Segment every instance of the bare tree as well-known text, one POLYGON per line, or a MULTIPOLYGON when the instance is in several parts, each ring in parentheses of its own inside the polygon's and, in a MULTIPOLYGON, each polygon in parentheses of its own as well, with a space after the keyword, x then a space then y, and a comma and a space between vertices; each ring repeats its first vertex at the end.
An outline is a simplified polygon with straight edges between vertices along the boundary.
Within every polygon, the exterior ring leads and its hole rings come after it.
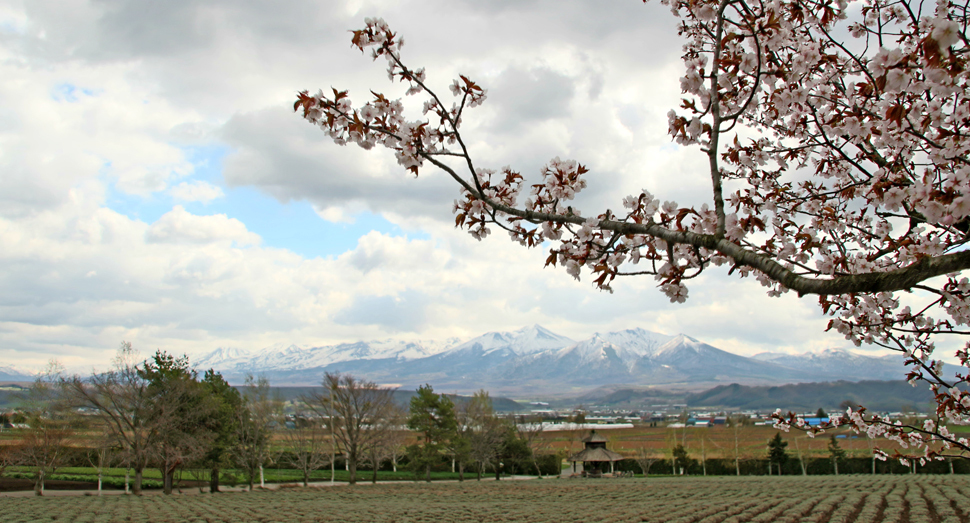
POLYGON ((282 439, 287 451, 283 455, 288 463, 301 471, 303 478, 303 485, 308 487, 310 475, 315 471, 329 465, 332 459, 329 432, 317 419, 296 418, 294 428, 281 431, 282 439))
POLYGON ((749 418, 739 413, 738 415, 728 417, 728 423, 730 423, 730 427, 733 438, 733 452, 736 471, 736 475, 740 476, 741 447, 740 449, 741 436, 744 430, 744 426, 749 422, 749 418))
POLYGON ((12 445, 0 445, 0 477, 2 477, 8 467, 14 464, 16 447, 12 445))
POLYGON ((545 451, 549 446, 549 441, 542 437, 544 429, 542 418, 537 416, 523 418, 521 423, 516 423, 515 425, 519 438, 523 440, 528 446, 532 452, 532 463, 539 477, 542 478, 542 471, 538 463, 538 458, 541 452, 545 451))
POLYGON ((662 461, 666 458, 658 456, 645 447, 639 447, 637 450, 634 458, 645 477, 649 474, 650 468, 657 462, 662 461))
POLYGON ((331 420, 334 437, 346 456, 350 484, 356 484, 357 469, 359 462, 367 457, 371 449, 381 437, 383 423, 383 419, 392 412, 393 390, 365 380, 359 380, 348 374, 326 373, 322 384, 324 389, 323 393, 315 393, 307 397, 307 405, 331 420))
POLYGON ((495 414, 488 392, 480 389, 473 397, 462 405, 460 410, 462 414, 460 418, 469 443, 469 456, 476 465, 477 478, 480 482, 484 470, 487 465, 496 463, 505 435, 505 424, 495 414))
POLYGON ((798 438, 797 434, 792 437, 796 451, 796 456, 799 462, 803 475, 807 475, 807 469, 799 447, 798 438))
POLYGON ((137 495, 141 495, 143 472, 150 460, 152 430, 149 412, 151 404, 147 379, 141 375, 137 355, 130 342, 123 341, 114 359, 112 368, 106 372, 93 374, 86 379, 76 375, 61 381, 61 386, 66 389, 66 394, 75 405, 89 409, 111 431, 112 437, 122 445, 126 463, 136 471, 132 491, 137 495))
POLYGON ((35 381, 27 396, 27 408, 24 413, 27 427, 20 429, 20 442, 15 448, 13 457, 14 461, 33 470, 35 475, 35 492, 39 497, 44 494, 46 478, 65 462, 69 442, 75 436, 77 420, 73 410, 63 400, 54 377, 54 367, 52 363, 51 369, 35 381))
POLYGON ((268 380, 264 377, 255 378, 250 374, 246 379, 242 394, 243 408, 238 410, 238 436, 236 448, 232 452, 234 460, 247 476, 249 490, 253 490, 255 478, 258 472, 260 479, 260 487, 265 486, 263 467, 270 459, 270 443, 273 427, 278 426, 282 416, 282 401, 272 395, 268 380))
POLYGON ((396 458, 403 448, 408 438, 408 432, 402 429, 405 423, 405 413, 399 406, 392 402, 387 405, 388 410, 380 415, 374 418, 373 428, 375 437, 366 455, 372 466, 372 483, 376 483, 380 464, 387 459, 391 460, 396 472, 396 458))
POLYGON ((117 459, 117 454, 118 446, 111 433, 109 427, 102 427, 102 433, 96 436, 94 441, 89 443, 89 450, 86 455, 88 463, 97 471, 97 486, 98 497, 102 492, 103 476, 106 469, 110 467, 117 459))

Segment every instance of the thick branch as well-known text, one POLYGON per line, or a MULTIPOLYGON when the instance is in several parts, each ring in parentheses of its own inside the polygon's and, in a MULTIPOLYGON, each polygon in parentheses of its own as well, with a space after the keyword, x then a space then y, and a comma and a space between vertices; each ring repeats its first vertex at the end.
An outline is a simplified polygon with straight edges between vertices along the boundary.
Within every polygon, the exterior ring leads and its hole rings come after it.
MULTIPOLYGON (((809 278, 796 273, 769 257, 749 250, 726 239, 719 239, 714 235, 672 230, 654 223, 639 224, 602 219, 597 226, 602 229, 626 235, 639 234, 659 238, 670 244, 684 244, 716 251, 732 259, 739 265, 748 266, 762 272, 781 285, 802 295, 810 294, 821 295, 884 292, 908 289, 921 282, 930 278, 970 268, 970 251, 966 251, 924 258, 917 262, 901 268, 889 271, 836 276, 832 278, 809 278)), ((479 193, 448 166, 433 158, 425 156, 431 162, 447 172, 467 190, 494 210, 535 223, 547 222, 581 224, 587 219, 577 215, 562 215, 519 209, 499 203, 479 193)))

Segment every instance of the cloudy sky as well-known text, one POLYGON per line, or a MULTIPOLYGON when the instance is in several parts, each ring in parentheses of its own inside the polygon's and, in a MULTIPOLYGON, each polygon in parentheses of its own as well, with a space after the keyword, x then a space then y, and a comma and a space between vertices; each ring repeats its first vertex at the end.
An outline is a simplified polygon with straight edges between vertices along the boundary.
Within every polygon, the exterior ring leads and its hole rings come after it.
POLYGON ((370 89, 401 98, 404 89, 387 81, 385 67, 351 49, 348 30, 361 27, 365 17, 382 17, 407 39, 403 57, 411 67, 426 67, 430 85, 442 91, 462 72, 488 89, 488 102, 466 115, 463 129, 480 166, 510 165, 535 180, 541 166, 554 156, 576 159, 590 168, 588 191, 577 205, 586 212, 619 207, 622 197, 644 190, 683 203, 703 203, 708 194, 702 154, 673 145, 666 134, 666 112, 677 104, 681 69, 675 20, 664 6, 636 1, 293 0, 285 3, 254 0, 0 0, 0 364, 38 367, 53 357, 70 367, 105 363, 123 339, 147 353, 158 349, 197 356, 221 346, 256 350, 280 342, 308 345, 392 337, 433 339, 515 329, 535 323, 579 340, 596 332, 638 327, 669 334, 684 333, 733 352, 800 351, 847 346, 839 336, 823 332, 826 323, 812 298, 767 298, 755 281, 740 281, 716 271, 692 283, 688 303, 672 306, 649 279, 623 280, 612 295, 595 290, 587 278, 577 283, 561 269, 543 269, 545 249, 526 250, 497 233, 481 242, 454 228, 451 207, 458 187, 428 168, 417 180, 397 167, 390 152, 337 146, 291 111, 296 91, 339 87, 361 103, 370 89))

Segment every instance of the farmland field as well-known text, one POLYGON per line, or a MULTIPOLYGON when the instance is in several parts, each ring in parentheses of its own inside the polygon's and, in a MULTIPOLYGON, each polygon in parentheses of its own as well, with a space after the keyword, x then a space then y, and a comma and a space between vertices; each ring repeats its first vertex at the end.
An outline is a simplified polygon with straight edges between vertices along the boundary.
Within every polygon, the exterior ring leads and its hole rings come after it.
POLYGON ((0 498, 0 508, 5 522, 60 521, 95 522, 284 522, 288 523, 366 521, 389 522, 494 521, 554 522, 565 521, 662 522, 835 522, 964 523, 970 521, 970 481, 964 476, 937 475, 881 476, 844 475, 819 477, 677 477, 624 480, 573 480, 561 479, 493 482, 383 484, 205 495, 163 496, 87 496, 36 498, 0 498))

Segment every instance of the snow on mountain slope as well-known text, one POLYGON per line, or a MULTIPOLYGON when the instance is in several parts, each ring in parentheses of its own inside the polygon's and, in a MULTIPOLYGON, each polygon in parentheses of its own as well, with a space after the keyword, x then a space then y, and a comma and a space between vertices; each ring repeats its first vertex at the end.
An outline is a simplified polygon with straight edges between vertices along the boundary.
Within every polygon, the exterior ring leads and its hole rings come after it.
POLYGON ((648 365, 672 367, 687 376, 728 379, 732 376, 738 379, 743 378, 775 378, 781 380, 787 379, 791 373, 784 367, 768 362, 756 360, 724 351, 685 335, 680 334, 661 346, 649 360, 648 365))
POLYGON ((366 342, 346 343, 315 347, 303 347, 293 344, 278 343, 260 350, 253 354, 237 349, 218 349, 198 359, 195 364, 201 368, 212 368, 257 374, 269 370, 296 370, 323 367, 338 362, 377 359, 386 359, 407 360, 427 357, 442 351, 458 342, 458 338, 451 338, 441 342, 416 342, 390 339, 366 342))
POLYGON ((32 381, 36 379, 37 373, 29 370, 24 369, 14 366, 0 365, 0 381, 32 381))
POLYGON ((673 336, 637 329, 597 334, 590 338, 577 342, 536 325, 509 332, 490 332, 461 343, 455 339, 437 342, 393 340, 365 341, 307 348, 289 344, 278 344, 252 354, 230 349, 218 349, 199 360, 236 379, 250 373, 293 384, 317 384, 325 372, 346 372, 381 383, 397 383, 415 386, 427 383, 449 390, 475 391, 479 389, 510 390, 533 387, 537 390, 556 390, 566 384, 571 387, 617 384, 681 384, 705 382, 732 382, 787 383, 812 381, 898 379, 904 377, 897 360, 856 355, 841 350, 798 356, 774 354, 749 358, 724 351, 683 334, 673 336))
POLYGON ((655 354, 659 348, 676 337, 673 336, 647 331, 641 328, 636 328, 615 332, 611 332, 603 334, 597 333, 593 336, 619 346, 622 346, 634 351, 642 356, 655 354))
POLYGON ((568 346, 576 342, 566 337, 556 334, 538 325, 534 325, 511 332, 490 332, 472 339, 449 350, 448 353, 476 352, 481 351, 482 354, 489 354, 498 351, 507 351, 516 355, 525 355, 568 346))
POLYGON ((201 369, 218 368, 218 369, 235 367, 238 363, 246 361, 250 358, 249 352, 238 348, 226 347, 228 348, 219 348, 192 362, 194 366, 201 369))
POLYGON ((902 358, 893 355, 878 357, 857 354, 846 350, 832 349, 826 349, 819 352, 794 355, 781 353, 761 353, 751 357, 757 360, 771 362, 798 371, 808 377, 819 375, 829 376, 833 379, 850 379, 864 371, 866 379, 896 380, 904 377, 902 358))

